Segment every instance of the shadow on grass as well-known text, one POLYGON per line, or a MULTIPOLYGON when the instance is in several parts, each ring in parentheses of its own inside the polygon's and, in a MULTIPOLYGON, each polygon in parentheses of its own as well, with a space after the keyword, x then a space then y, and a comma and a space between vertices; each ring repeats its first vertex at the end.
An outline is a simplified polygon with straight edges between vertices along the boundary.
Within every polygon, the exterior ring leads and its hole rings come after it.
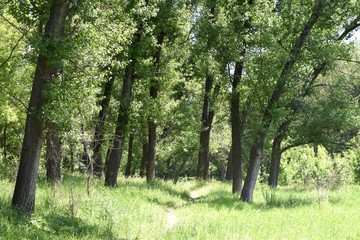
MULTIPOLYGON (((220 208, 240 209, 249 208, 257 209, 288 208, 293 208, 303 206, 315 205, 314 199, 306 194, 309 190, 308 188, 295 188, 291 187, 274 190, 263 190, 264 202, 245 203, 240 200, 240 196, 236 194, 233 194, 226 190, 214 190, 205 196, 194 199, 190 197, 190 193, 207 185, 209 183, 205 181, 198 181, 187 190, 181 190, 171 183, 162 180, 158 180, 148 183, 144 180, 140 179, 122 179, 118 181, 118 185, 114 190, 120 189, 133 188, 138 191, 149 190, 158 190, 172 197, 168 198, 154 194, 146 197, 148 201, 167 208, 177 208, 191 204, 206 204, 207 207, 220 208), (179 204, 178 198, 179 199, 186 203, 179 204)), ((66 181, 84 181, 84 176, 67 176, 66 181)))
POLYGON ((118 188, 126 188, 133 187, 140 190, 147 190, 156 189, 175 197, 179 197, 184 200, 188 200, 190 198, 189 195, 189 191, 187 190, 180 190, 176 189, 176 186, 175 186, 170 183, 159 180, 155 180, 155 181, 148 183, 144 181, 145 182, 136 181, 138 182, 132 181, 126 181, 120 182, 118 188))
POLYGON ((219 209, 225 208, 242 210, 248 208, 260 210, 266 210, 276 208, 294 208, 302 206, 306 206, 315 205, 314 201, 311 197, 305 196, 300 196, 292 195, 290 191, 288 194, 276 193, 268 193, 269 195, 264 194, 265 202, 258 202, 246 203, 241 201, 239 194, 233 194, 225 190, 217 190, 210 193, 206 196, 200 198, 193 201, 193 204, 204 204, 208 207, 219 209))
POLYGON ((111 230, 112 229, 102 229, 95 225, 86 224, 82 219, 70 216, 53 213, 54 214, 40 215, 42 213, 37 213, 32 215, 26 214, 19 210, 12 207, 10 203, 0 199, 0 220, 1 238, 8 239, 32 239, 59 239, 73 237, 85 238, 87 237, 92 238, 96 237, 98 239, 115 239, 111 230))

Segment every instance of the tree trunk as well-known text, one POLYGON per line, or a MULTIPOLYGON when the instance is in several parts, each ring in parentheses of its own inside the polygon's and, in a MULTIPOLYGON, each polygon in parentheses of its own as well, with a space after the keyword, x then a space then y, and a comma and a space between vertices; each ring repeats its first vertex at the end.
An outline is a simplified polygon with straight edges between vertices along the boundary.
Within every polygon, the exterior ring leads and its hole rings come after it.
MULTIPOLYGON (((155 121, 155 116, 150 116, 148 120, 148 148, 146 176, 147 182, 153 181, 155 179, 156 157, 156 141, 157 125, 155 121)), ((157 37, 157 49, 154 58, 154 68, 156 72, 154 77, 151 79, 150 92, 150 96, 154 104, 156 104, 156 99, 158 95, 158 90, 159 92, 158 85, 159 85, 156 74, 160 71, 160 60, 161 56, 162 46, 165 36, 165 32, 161 31, 157 37)))
MULTIPOLYGON (((278 178, 280 167, 281 154, 282 154, 281 148, 281 144, 289 128, 292 121, 292 117, 290 116, 286 118, 286 119, 280 126, 278 129, 277 134, 273 141, 272 148, 271 156, 270 169, 269 182, 269 186, 273 188, 276 188, 278 183, 278 178)), ((296 112, 296 109, 293 109, 294 113, 296 112)))
POLYGON ((185 158, 182 163, 179 169, 178 170, 177 172, 176 170, 175 176, 173 182, 174 185, 176 185, 179 179, 181 173, 185 170, 186 164, 186 163, 191 161, 192 157, 192 155, 188 158, 190 159, 185 158))
POLYGON ((278 184, 278 177, 280 169, 281 151, 281 145, 282 139, 277 137, 276 136, 274 140, 273 140, 271 156, 270 170, 269 181, 269 186, 272 188, 276 188, 278 184))
POLYGON ((232 181, 233 170, 232 167, 233 167, 232 160, 232 151, 230 150, 228 158, 226 173, 225 178, 228 181, 232 181))
POLYGON ((104 127, 106 118, 107 110, 108 107, 110 102, 111 94, 114 82, 116 77, 114 73, 113 75, 110 76, 105 84, 104 91, 102 97, 103 97, 100 103, 101 109, 98 116, 97 124, 96 124, 94 140, 93 147, 93 157, 94 161, 93 172, 94 176, 98 177, 102 177, 103 170, 102 151, 102 145, 104 141, 104 127))
POLYGON ((3 130, 3 155, 6 162, 7 160, 7 124, 6 122, 3 130))
POLYGON ((145 177, 146 171, 146 162, 148 150, 148 145, 147 141, 145 141, 143 142, 142 151, 142 155, 140 167, 140 176, 141 178, 145 177))
POLYGON ((240 93, 239 89, 237 89, 242 77, 243 67, 243 62, 236 62, 233 80, 232 83, 232 92, 230 105, 231 109, 231 135, 232 141, 231 148, 232 178, 233 182, 232 187, 232 193, 240 193, 242 186, 242 170, 241 147, 241 134, 242 136, 240 113, 240 93))
POLYGON ((75 169, 75 165, 74 148, 74 144, 72 143, 68 143, 69 145, 69 157, 65 157, 63 160, 63 168, 72 173, 73 173, 75 169))
MULTIPOLYGON (((135 76, 135 69, 137 58, 136 51, 139 46, 140 41, 143 33, 143 23, 138 23, 137 30, 134 34, 133 40, 129 50, 130 61, 125 71, 125 75, 123 81, 122 91, 120 99, 119 113, 117 119, 115 132, 112 146, 109 150, 107 156, 105 175, 105 186, 115 187, 117 183, 117 178, 121 159, 123 151, 123 147, 125 139, 126 130, 129 120, 131 102, 132 94, 132 89, 133 83, 135 76)), ((148 1, 145 1, 146 5, 148 5, 148 1)))
POLYGON ((262 118, 262 122, 255 137, 255 140, 251 149, 250 156, 250 162, 248 170, 243 189, 241 195, 241 200, 248 202, 252 201, 253 193, 257 177, 260 167, 263 155, 263 151, 264 143, 266 136, 268 130, 272 121, 272 116, 271 112, 281 97, 285 89, 286 84, 293 68, 296 62, 300 58, 301 51, 307 37, 317 21, 324 6, 323 0, 317 0, 313 8, 312 13, 308 21, 305 25, 302 31, 293 47, 290 52, 288 59, 285 63, 274 90, 265 110, 262 118))
POLYGON ((47 44, 45 53, 40 53, 38 57, 29 104, 26 120, 25 129, 19 166, 14 193, 12 201, 12 205, 21 209, 26 212, 31 213, 34 211, 37 176, 41 151, 45 121, 41 113, 42 108, 45 102, 45 98, 44 93, 46 85, 58 71, 54 64, 54 60, 50 60, 48 56, 56 56, 60 49, 53 45, 63 38, 66 19, 69 9, 69 2, 62 0, 54 0, 51 7, 49 19, 46 25, 44 44, 52 43, 52 46, 47 44))
POLYGON ((46 134, 46 170, 47 182, 51 184, 60 184, 61 180, 61 160, 62 156, 61 145, 61 141, 58 135, 56 130, 52 128, 49 128, 46 134))
POLYGON ((126 127, 129 121, 131 98, 132 86, 134 78, 135 68, 135 58, 128 66, 126 70, 126 74, 123 83, 122 93, 121 98, 118 118, 112 147, 109 151, 108 158, 106 163, 105 180, 105 186, 115 187, 117 183, 117 178, 120 165, 121 157, 122 157, 124 141, 125 141, 126 127))
POLYGON ((241 193, 241 200, 244 201, 248 202, 252 201, 253 193, 255 186, 260 167, 263 156, 263 148, 266 134, 260 134, 259 138, 255 141, 251 148, 250 157, 250 161, 248 171, 245 179, 244 186, 241 193))
POLYGON ((198 157, 197 178, 200 179, 208 180, 210 176, 209 175, 209 147, 211 127, 211 120, 210 100, 210 96, 214 79, 210 73, 207 73, 206 77, 205 86, 205 91, 203 104, 202 117, 202 129, 200 133, 200 147, 198 157))
POLYGON ((135 134, 131 133, 129 139, 128 154, 127 165, 126 163, 125 177, 129 177, 131 174, 131 167, 132 159, 133 147, 134 139, 134 135, 135 134))

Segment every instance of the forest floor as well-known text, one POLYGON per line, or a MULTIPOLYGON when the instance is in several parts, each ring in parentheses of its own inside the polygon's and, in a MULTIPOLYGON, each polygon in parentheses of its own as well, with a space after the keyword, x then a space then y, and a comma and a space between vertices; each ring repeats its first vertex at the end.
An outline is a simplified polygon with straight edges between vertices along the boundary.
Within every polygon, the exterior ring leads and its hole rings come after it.
POLYGON ((330 189, 310 187, 281 187, 275 191, 259 184, 256 189, 253 203, 244 203, 239 200, 239 196, 231 194, 231 184, 216 181, 202 182, 187 179, 183 179, 175 186, 171 182, 157 181, 149 185, 142 179, 136 178, 128 179, 120 178, 118 187, 114 189, 105 188, 102 181, 93 179, 87 184, 86 177, 80 175, 70 176, 66 175, 60 187, 49 187, 42 178, 38 184, 35 214, 30 216, 21 214, 10 206, 14 183, 0 179, 0 239, 360 239, 360 186, 344 186, 330 189))

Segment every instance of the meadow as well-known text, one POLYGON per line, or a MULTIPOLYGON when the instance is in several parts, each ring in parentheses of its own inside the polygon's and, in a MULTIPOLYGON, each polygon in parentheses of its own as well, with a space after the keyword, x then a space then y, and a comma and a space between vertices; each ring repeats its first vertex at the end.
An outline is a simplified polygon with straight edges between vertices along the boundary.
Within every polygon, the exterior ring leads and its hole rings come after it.
POLYGON ((105 188, 102 181, 79 175, 65 175, 63 179, 62 185, 49 187, 41 177, 38 183, 35 214, 25 216, 10 206, 14 183, 0 179, 0 239, 360 239, 360 186, 348 185, 335 188, 327 188, 311 186, 305 187, 280 187, 276 190, 271 190, 267 186, 257 185, 253 203, 240 202, 239 196, 231 194, 231 184, 217 181, 199 182, 192 179, 181 179, 177 185, 159 180, 149 185, 141 178, 119 179, 119 186, 114 189, 105 188))

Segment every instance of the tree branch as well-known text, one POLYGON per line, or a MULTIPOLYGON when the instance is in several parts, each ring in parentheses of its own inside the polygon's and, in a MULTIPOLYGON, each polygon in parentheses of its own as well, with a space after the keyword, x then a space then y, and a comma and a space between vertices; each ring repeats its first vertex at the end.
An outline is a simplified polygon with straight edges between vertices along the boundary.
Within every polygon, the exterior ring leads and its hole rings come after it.
POLYGON ((19 44, 22 39, 23 39, 25 35, 22 35, 17 41, 14 46, 13 46, 9 55, 4 62, 0 65, 0 69, 10 60, 15 50, 19 44))
POLYGON ((358 27, 360 26, 360 16, 357 16, 351 23, 346 26, 344 32, 336 39, 340 41, 344 39, 347 35, 358 27))
POLYGON ((2 14, 1 13, 0 17, 4 20, 10 25, 17 30, 25 35, 28 33, 28 30, 18 26, 17 25, 13 23, 2 14))

